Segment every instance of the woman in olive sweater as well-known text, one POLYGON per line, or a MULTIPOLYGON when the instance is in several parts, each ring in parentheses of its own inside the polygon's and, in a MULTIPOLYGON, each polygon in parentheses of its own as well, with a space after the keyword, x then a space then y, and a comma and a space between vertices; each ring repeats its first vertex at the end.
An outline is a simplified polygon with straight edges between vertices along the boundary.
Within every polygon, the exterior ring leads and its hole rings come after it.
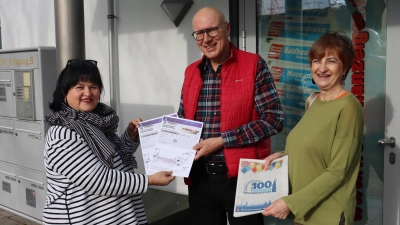
POLYGON ((355 97, 344 89, 343 83, 353 63, 354 57, 352 42, 347 36, 335 32, 322 35, 312 46, 309 53, 309 57, 313 81, 320 89, 320 93, 300 121, 288 135, 285 152, 277 152, 266 158, 267 164, 285 154, 289 156, 289 180, 291 189, 290 194, 276 201, 264 210, 263 215, 284 219, 289 216, 295 224, 320 225, 349 225, 353 224, 356 202, 356 181, 359 169, 363 136, 364 115, 362 106, 355 97))

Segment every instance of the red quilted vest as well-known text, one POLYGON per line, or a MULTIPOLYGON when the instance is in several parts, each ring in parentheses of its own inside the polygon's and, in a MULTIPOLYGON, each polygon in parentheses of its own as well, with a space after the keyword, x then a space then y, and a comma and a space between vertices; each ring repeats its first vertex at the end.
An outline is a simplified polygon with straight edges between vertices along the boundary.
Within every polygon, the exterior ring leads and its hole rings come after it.
MULTIPOLYGON (((254 97, 256 72, 259 56, 255 54, 250 53, 239 50, 231 43, 231 56, 223 63, 221 74, 220 108, 221 118, 221 132, 233 129, 260 118, 255 108, 254 97)), ((199 60, 188 66, 185 72, 185 76, 183 86, 183 102, 185 118, 193 120, 196 113, 197 103, 199 95, 203 82, 200 71, 199 66, 202 60, 199 60)), ((268 138, 255 144, 237 148, 226 148, 223 150, 228 170, 228 177, 235 177, 238 175, 239 163, 240 158, 245 158, 262 159, 270 154, 270 139, 268 138)))

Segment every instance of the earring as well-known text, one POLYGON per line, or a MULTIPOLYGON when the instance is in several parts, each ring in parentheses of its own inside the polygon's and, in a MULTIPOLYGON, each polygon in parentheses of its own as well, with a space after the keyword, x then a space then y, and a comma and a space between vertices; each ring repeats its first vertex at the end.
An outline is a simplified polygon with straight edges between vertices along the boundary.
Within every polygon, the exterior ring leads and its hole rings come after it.
POLYGON ((67 101, 66 96, 64 99, 64 103, 68 104, 67 103, 67 101))
POLYGON ((342 85, 345 86, 345 83, 346 75, 343 75, 342 85))

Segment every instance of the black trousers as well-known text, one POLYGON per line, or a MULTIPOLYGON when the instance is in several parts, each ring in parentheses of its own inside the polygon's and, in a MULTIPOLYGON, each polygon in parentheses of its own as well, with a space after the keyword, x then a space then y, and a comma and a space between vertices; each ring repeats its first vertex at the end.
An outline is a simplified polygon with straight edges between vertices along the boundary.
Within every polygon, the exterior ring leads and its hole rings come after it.
POLYGON ((210 174, 203 163, 196 161, 193 166, 191 172, 192 185, 188 187, 189 195, 189 203, 192 221, 192 225, 226 225, 228 219, 230 225, 245 225, 249 224, 254 225, 263 225, 264 223, 262 214, 260 213, 248 216, 240 217, 233 217, 234 203, 235 199, 237 178, 228 178, 226 173, 214 174, 210 174))

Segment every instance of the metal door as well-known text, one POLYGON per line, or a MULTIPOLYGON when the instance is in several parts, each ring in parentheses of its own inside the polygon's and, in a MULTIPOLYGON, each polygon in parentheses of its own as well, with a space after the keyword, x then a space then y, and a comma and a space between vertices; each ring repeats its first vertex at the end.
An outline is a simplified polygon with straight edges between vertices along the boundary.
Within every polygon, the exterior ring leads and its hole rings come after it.
MULTIPOLYGON (((399 140, 400 136, 400 122, 398 117, 400 109, 400 97, 399 92, 400 77, 398 73, 398 61, 400 49, 400 46, 398 38, 400 37, 400 15, 398 11, 400 8, 400 1, 391 0, 388 2, 387 13, 387 42, 386 83, 385 108, 385 135, 384 140, 388 141, 392 138, 399 140)), ((383 224, 400 225, 400 215, 399 217, 400 205, 399 193, 400 187, 400 165, 399 160, 400 154, 399 147, 397 143, 383 145, 384 157, 384 174, 383 197, 383 224)))

